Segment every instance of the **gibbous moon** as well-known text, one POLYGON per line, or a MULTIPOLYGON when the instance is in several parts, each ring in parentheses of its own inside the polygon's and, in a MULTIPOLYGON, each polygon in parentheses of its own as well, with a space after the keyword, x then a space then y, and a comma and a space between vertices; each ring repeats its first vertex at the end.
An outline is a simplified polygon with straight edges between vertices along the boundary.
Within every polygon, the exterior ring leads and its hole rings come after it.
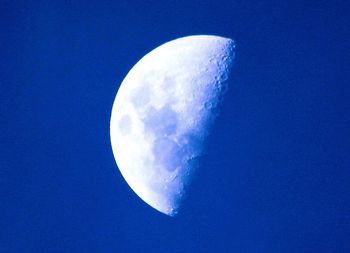
POLYGON ((217 36, 201 35, 180 38, 161 45, 146 55, 132 68, 123 81, 116 96, 112 110, 110 125, 110 134, 113 153, 119 169, 126 181, 135 193, 148 204, 159 211, 170 216, 174 216, 180 207, 195 171, 200 173, 198 162, 203 154, 206 139, 213 127, 230 80, 231 70, 235 56, 235 44, 233 40, 217 36))

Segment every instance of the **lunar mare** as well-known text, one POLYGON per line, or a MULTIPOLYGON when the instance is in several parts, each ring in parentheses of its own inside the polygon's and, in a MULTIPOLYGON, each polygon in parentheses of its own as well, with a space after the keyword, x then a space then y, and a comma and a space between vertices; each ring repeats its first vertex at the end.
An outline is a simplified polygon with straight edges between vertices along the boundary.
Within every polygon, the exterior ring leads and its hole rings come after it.
POLYGON ((176 214, 185 196, 193 174, 197 169, 198 161, 203 154, 205 141, 219 112, 222 101, 230 79, 231 70, 235 56, 235 44, 233 40, 217 36, 203 35, 185 37, 171 41, 160 46, 143 57, 130 71, 121 84, 113 105, 110 126, 110 135, 113 152, 119 169, 126 181, 136 194, 152 207, 165 214, 172 216, 176 214))

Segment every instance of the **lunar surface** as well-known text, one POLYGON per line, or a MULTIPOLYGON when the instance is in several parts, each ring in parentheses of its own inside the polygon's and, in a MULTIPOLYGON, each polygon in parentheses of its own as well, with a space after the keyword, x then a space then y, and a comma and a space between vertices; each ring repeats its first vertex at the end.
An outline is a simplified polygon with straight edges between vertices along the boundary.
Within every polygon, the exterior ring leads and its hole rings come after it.
POLYGON ((231 70, 235 56, 235 44, 233 40, 216 36, 200 35, 180 38, 161 45, 146 55, 132 68, 123 81, 116 96, 112 110, 110 125, 110 135, 113 152, 119 169, 126 181, 136 194, 149 205, 161 212, 173 217, 178 211, 185 196, 195 171, 199 171, 198 163, 203 155, 206 139, 212 128, 219 111, 226 90, 230 81, 231 70))

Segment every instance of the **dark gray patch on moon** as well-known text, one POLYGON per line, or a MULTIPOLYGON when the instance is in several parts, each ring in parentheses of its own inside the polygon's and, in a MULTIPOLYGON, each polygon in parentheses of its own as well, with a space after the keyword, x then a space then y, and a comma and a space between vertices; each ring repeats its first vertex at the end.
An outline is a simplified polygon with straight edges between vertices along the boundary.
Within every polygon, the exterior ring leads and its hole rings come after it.
POLYGON ((155 140, 153 144, 153 154, 157 154, 156 161, 159 165, 163 165, 167 170, 172 171, 176 170, 181 164, 181 159, 177 159, 182 156, 181 155, 181 150, 178 144, 169 138, 165 137, 160 137, 155 140))
POLYGON ((144 106, 150 102, 150 91, 149 87, 146 86, 148 85, 145 85, 140 88, 139 88, 133 92, 131 96, 132 96, 132 102, 135 106, 137 109, 144 106))
POLYGON ((163 137, 168 136, 175 133, 176 131, 178 122, 177 115, 170 107, 171 106, 166 106, 157 111, 156 109, 152 107, 147 111, 144 119, 144 123, 147 130, 152 131, 154 132, 156 136, 163 137))
POLYGON ((122 116, 119 122, 119 126, 118 124, 121 133, 124 135, 126 135, 130 133, 131 131, 131 125, 132 123, 130 117, 127 115, 123 115, 125 116, 122 116))

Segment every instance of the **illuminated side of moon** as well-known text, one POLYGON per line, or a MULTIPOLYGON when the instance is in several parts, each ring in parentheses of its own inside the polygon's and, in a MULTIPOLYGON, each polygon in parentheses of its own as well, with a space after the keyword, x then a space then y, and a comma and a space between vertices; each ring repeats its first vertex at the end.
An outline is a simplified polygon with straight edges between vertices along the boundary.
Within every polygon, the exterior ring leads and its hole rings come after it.
POLYGON ((126 181, 136 194, 148 204, 162 213, 173 216, 177 213, 196 167, 197 161, 203 154, 204 143, 212 127, 216 117, 230 78, 231 69, 235 55, 235 44, 233 40, 216 36, 201 35, 185 37, 171 41, 160 46, 146 55, 132 68, 123 81, 116 96, 112 111, 110 126, 110 133, 113 152, 119 169, 126 181))

